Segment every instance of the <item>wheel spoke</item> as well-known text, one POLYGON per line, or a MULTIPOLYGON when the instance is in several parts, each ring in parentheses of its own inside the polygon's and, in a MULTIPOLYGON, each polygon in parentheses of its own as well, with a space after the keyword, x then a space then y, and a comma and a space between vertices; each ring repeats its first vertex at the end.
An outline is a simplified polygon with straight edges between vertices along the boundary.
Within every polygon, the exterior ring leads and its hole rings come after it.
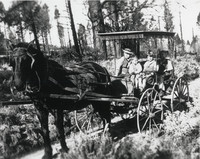
POLYGON ((179 84, 176 84, 175 91, 179 92, 178 85, 179 84))
POLYGON ((169 109, 169 106, 167 104, 163 103, 162 102, 162 106, 164 106, 164 107, 169 109))
POLYGON ((150 118, 148 117, 145 122, 141 130, 145 130, 144 129, 147 124, 147 123, 150 118))
POLYGON ((147 97, 148 107, 149 112, 150 111, 149 108, 150 103, 149 100, 149 96, 147 97))
POLYGON ((179 92, 183 91, 182 90, 182 82, 181 77, 178 84, 179 88, 179 92))
POLYGON ((91 121, 92 117, 90 116, 89 120, 88 118, 88 123, 86 131, 88 131, 91 127, 92 129, 91 125, 91 121))
POLYGON ((179 98, 179 94, 176 94, 178 93, 174 91, 174 95, 178 98, 179 98))
POLYGON ((156 114, 163 111, 162 110, 162 109, 158 110, 153 113, 156 114))
POLYGON ((184 85, 183 88, 182 94, 185 94, 185 92, 187 89, 186 85, 185 87, 184 85))
POLYGON ((178 106, 182 103, 178 102, 174 107, 174 110, 178 110, 179 109, 178 106))
POLYGON ((184 88, 183 95, 188 97, 189 96, 188 93, 188 87, 186 85, 184 88))
POLYGON ((159 129, 158 125, 156 123, 157 120, 160 121, 161 121, 163 113, 162 114, 163 108, 161 107, 163 107, 160 96, 159 95, 157 91, 153 88, 148 88, 143 94, 139 102, 138 109, 137 120, 138 130, 140 131, 144 130, 149 131, 147 130, 152 131, 153 128, 159 129), (146 105, 144 105, 144 108, 146 109, 141 109, 143 103, 145 103, 146 101, 146 105), (141 114, 143 115, 145 116, 141 116, 141 114), (157 119, 155 120, 155 118, 159 118, 157 119), (158 117, 155 116, 159 115, 158 116, 158 117), (140 115, 139 113, 140 111, 140 115))
POLYGON ((142 120, 147 119, 147 116, 142 116, 144 117, 141 117, 139 121, 144 121, 142 120))
POLYGON ((158 93, 156 91, 156 94, 154 98, 154 101, 156 101, 157 96, 158 98, 158 93))
POLYGON ((96 128, 100 128, 101 126, 98 124, 103 124, 99 121, 101 120, 97 112, 96 113, 91 105, 89 105, 89 106, 85 108, 80 111, 75 111, 75 120, 77 127, 79 130, 80 131, 84 133, 88 133, 87 134, 93 131, 96 131, 96 128))
POLYGON ((85 125, 87 125, 86 122, 87 124, 87 120, 85 120, 81 126, 81 129, 84 129, 85 125))
POLYGON ((152 119, 150 117, 149 122, 149 131, 151 131, 152 127, 151 128, 152 124, 152 119))
POLYGON ((158 126, 154 119, 152 119, 154 124, 159 131, 160 129, 158 127, 158 126))
MULTIPOLYGON (((139 110, 144 113, 145 115, 146 113, 147 112, 141 109, 139 110)), ((141 114, 140 113, 140 115, 141 115, 141 114)))
POLYGON ((76 118, 78 118, 82 121, 87 117, 84 115, 80 115, 76 118))

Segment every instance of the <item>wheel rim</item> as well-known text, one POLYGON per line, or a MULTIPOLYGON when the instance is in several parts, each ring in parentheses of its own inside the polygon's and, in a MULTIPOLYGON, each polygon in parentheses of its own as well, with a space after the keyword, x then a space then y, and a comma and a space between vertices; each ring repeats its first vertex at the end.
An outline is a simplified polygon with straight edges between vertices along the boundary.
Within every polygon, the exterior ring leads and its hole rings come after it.
POLYGON ((161 98, 159 94, 155 89, 151 88, 150 88, 146 90, 142 95, 139 102, 137 112, 137 123, 138 131, 140 132, 144 131, 145 132, 151 132, 156 131, 160 132, 161 126, 162 120, 163 122, 163 106, 161 98))
POLYGON ((175 82, 172 90, 171 103, 171 110, 172 112, 177 110, 181 110, 182 107, 183 109, 183 104, 187 102, 188 100, 189 102, 189 88, 186 80, 181 77, 179 77, 175 82))
POLYGON ((92 105, 89 105, 89 106, 80 110, 76 110, 75 113, 75 122, 77 127, 79 131, 85 134, 88 134, 98 130, 103 129, 103 126, 102 121, 98 113, 94 111, 94 107, 93 109, 92 105))

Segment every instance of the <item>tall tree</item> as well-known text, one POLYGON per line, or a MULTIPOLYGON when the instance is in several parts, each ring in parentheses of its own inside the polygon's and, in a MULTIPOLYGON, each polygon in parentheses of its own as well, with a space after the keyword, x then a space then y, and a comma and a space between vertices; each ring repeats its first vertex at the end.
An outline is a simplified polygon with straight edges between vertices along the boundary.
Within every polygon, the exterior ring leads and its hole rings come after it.
POLYGON ((111 29, 110 31, 119 31, 138 30, 146 30, 146 28, 147 24, 144 21, 142 10, 146 8, 152 7, 153 4, 155 0, 145 0, 141 2, 140 2, 137 0, 116 0, 108 1, 110 0, 106 0, 101 4, 103 4, 103 8, 105 8, 106 12, 104 12, 104 16, 107 20, 108 18, 108 23, 106 23, 112 27, 107 27, 111 29))
POLYGON ((107 41, 102 41, 102 44, 99 38, 98 39, 97 34, 99 32, 101 33, 105 32, 104 18, 103 16, 102 9, 102 5, 100 1, 101 0, 88 0, 89 9, 88 12, 88 16, 90 20, 92 25, 93 39, 94 48, 96 49, 98 48, 102 48, 104 53, 105 53, 105 58, 107 59, 106 42, 107 41))
MULTIPOLYGON (((96 35, 97 32, 123 31, 138 30, 146 30, 146 25, 147 25, 144 21, 142 10, 142 9, 150 7, 154 2, 156 0, 145 0, 141 3, 137 0, 136 1, 130 0, 106 0, 102 1, 98 0, 88 0, 89 8, 89 18, 92 24, 93 35, 94 47, 97 48, 99 47, 98 43, 98 39, 96 35)), ((103 46, 107 46, 104 40, 103 46)), ((105 48, 105 53, 106 51, 106 47, 105 48)))
POLYGON ((86 36, 86 30, 84 25, 80 24, 79 23, 78 34, 78 38, 81 50, 83 53, 84 47, 85 49, 87 45, 86 36))
POLYGON ((57 23, 58 37, 59 35, 60 44, 62 48, 65 46, 64 43, 64 38, 63 40, 64 36, 64 29, 62 25, 61 24, 60 22, 59 24, 60 13, 58 9, 56 7, 54 13, 54 18, 56 19, 57 23))
POLYGON ((23 34, 23 23, 22 14, 21 10, 23 10, 18 8, 15 6, 19 3, 17 2, 13 2, 11 6, 6 13, 4 19, 3 17, 3 21, 7 24, 9 25, 7 26, 17 26, 17 31, 16 31, 19 36, 18 35, 18 40, 20 41, 24 41, 23 34))
POLYGON ((39 8, 36 1, 13 1, 12 5, 8 10, 4 20, 10 26, 15 25, 19 26, 20 30, 21 36, 22 41, 24 41, 23 36, 23 29, 25 29, 27 27, 31 28, 31 29, 33 32, 35 39, 37 47, 40 51, 39 41, 38 40, 36 28, 34 18, 35 14, 37 13, 39 8))
MULTIPOLYGON (((41 16, 43 16, 46 14, 40 14, 41 7, 36 0, 31 0, 33 1, 13 1, 13 3, 12 5, 8 10, 4 19, 5 22, 10 26, 20 26, 20 31, 22 36, 24 28, 26 31, 27 29, 33 32, 35 42, 38 49, 40 50, 40 46, 38 38, 40 32, 41 26, 38 25, 44 25, 44 21, 41 22, 41 16)), ((46 23, 45 25, 47 25, 46 23)))
POLYGON ((0 1, 0 22, 2 22, 4 17, 5 17, 5 13, 6 11, 3 3, 0 1))
POLYGON ((69 11, 71 25, 72 33, 74 41, 76 51, 78 54, 80 62, 81 60, 82 62, 82 57, 79 46, 78 41, 78 40, 75 27, 74 22, 74 20, 71 6, 71 2, 72 1, 68 0, 67 1, 66 5, 69 11))
POLYGON ((121 10, 120 8, 121 4, 118 3, 123 3, 123 1, 120 1, 120 2, 116 0, 109 0, 111 1, 105 0, 107 1, 103 1, 102 4, 103 8, 106 9, 107 13, 105 17, 103 18, 108 19, 109 19, 110 23, 105 25, 107 26, 106 27, 108 27, 108 30, 112 30, 110 29, 113 28, 113 31, 120 31, 119 24, 119 11, 121 10), (109 28, 108 26, 109 24, 110 26, 109 28))
POLYGON ((164 5, 164 18, 165 26, 163 27, 167 30, 166 31, 170 32, 168 31, 173 31, 174 27, 173 20, 173 16, 170 10, 168 1, 166 0, 165 0, 164 5))
POLYGON ((37 29, 43 38, 44 50, 49 52, 49 46, 48 48, 49 44, 48 39, 48 34, 50 31, 51 26, 50 23, 49 12, 49 8, 45 3, 41 8, 39 12, 38 11, 38 16, 36 17, 40 17, 35 20, 35 21, 37 29))

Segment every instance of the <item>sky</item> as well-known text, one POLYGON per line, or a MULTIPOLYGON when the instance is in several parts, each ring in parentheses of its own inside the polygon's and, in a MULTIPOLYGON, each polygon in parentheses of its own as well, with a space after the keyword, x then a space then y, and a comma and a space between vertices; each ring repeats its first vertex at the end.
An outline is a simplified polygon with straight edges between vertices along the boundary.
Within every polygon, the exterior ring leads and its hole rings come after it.
MULTIPOLYGON (((196 24, 198 13, 199 15, 200 9, 198 6, 200 6, 200 0, 168 0, 170 7, 170 9, 174 17, 173 20, 175 27, 174 31, 180 35, 180 12, 181 14, 181 18, 183 34, 183 38, 186 42, 188 40, 191 41, 192 39, 192 34, 200 36, 200 27, 196 24)), ((52 44, 57 45, 59 46, 59 42, 56 24, 56 22, 54 18, 54 14, 55 6, 58 8, 61 14, 60 22, 64 24, 66 24, 67 23, 66 12, 65 0, 38 0, 38 2, 42 4, 46 3, 49 7, 50 12, 50 23, 52 24, 51 35, 52 44)), ((78 24, 82 24, 86 25, 88 20, 86 14, 86 9, 84 5, 83 4, 83 0, 71 0, 72 11, 73 13, 76 30, 78 29, 78 24)), ((162 13, 163 13, 161 4, 164 3, 164 0, 156 0, 156 4, 158 4, 158 5, 154 10, 154 11, 151 10, 147 11, 154 15, 156 19, 160 18, 161 26, 162 29, 162 13)), ((11 0, 1 0, 3 3, 6 9, 11 5, 11 0)), ((70 35, 71 33, 71 29, 67 30, 68 26, 64 25, 65 29, 66 42, 67 41, 69 41, 67 32, 68 30, 70 35)), ((31 38, 29 34, 29 39, 31 38)))

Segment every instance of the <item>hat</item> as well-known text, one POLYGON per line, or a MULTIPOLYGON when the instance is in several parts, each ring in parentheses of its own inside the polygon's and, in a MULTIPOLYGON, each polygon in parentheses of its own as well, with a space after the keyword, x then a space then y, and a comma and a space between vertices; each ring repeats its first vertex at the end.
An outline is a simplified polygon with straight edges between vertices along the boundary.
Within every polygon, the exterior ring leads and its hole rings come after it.
POLYGON ((134 54, 131 50, 132 49, 126 48, 122 51, 125 51, 123 52, 131 55, 135 55, 134 54))

